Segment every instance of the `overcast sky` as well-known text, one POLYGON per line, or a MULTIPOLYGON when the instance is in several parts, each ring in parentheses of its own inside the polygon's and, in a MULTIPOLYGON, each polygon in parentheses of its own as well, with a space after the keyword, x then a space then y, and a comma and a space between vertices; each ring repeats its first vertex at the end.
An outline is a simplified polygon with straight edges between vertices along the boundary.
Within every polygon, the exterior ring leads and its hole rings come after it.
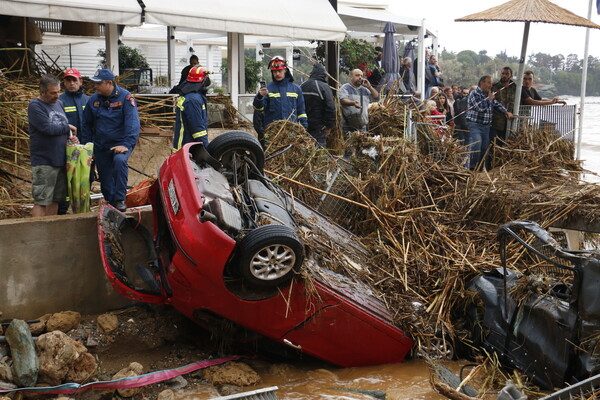
MULTIPOLYGON (((425 18, 428 30, 438 31, 440 51, 444 48, 450 51, 473 50, 477 52, 484 49, 488 51, 488 55, 493 56, 504 50, 510 55, 519 56, 522 42, 524 23, 484 22, 453 22, 458 18, 488 9, 507 2, 507 0, 389 0, 389 9, 397 14, 420 19, 425 18)), ((554 24, 532 23, 530 27, 529 41, 527 54, 541 52, 553 55, 560 54, 567 55, 573 53, 578 54, 579 58, 583 58, 585 39, 585 28, 554 24)), ((552 0, 555 4, 583 17, 587 17, 589 0, 552 0)), ((595 57, 600 57, 600 30, 590 29, 590 37, 589 54, 595 57)), ((591 20, 600 25, 600 17, 597 13, 594 0, 591 20)))

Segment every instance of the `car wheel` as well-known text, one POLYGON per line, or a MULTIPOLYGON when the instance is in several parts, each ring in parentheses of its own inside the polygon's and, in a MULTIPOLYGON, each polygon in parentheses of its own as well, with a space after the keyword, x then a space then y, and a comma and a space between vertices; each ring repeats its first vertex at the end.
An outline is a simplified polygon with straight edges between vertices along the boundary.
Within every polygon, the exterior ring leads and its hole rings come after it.
POLYGON ((256 166, 256 170, 250 166, 249 171, 250 176, 262 175, 264 166, 264 153, 259 141, 252 134, 242 131, 229 131, 221 134, 211 141, 207 148, 210 155, 219 161, 228 170, 237 175, 238 183, 242 183, 245 176, 244 171, 246 164, 243 160, 245 156, 256 166))
POLYGON ((236 269, 247 282, 260 287, 272 287, 282 285, 290 282, 294 274, 298 270, 304 259, 304 247, 292 229, 282 225, 263 225, 249 232, 237 245, 235 264, 236 269))

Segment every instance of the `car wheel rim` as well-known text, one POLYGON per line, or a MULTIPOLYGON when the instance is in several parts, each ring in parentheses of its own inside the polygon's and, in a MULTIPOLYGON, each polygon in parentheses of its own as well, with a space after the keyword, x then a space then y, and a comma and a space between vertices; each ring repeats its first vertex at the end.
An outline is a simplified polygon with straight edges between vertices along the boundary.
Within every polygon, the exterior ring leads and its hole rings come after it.
POLYGON ((267 281, 281 278, 290 272, 294 266, 296 260, 296 256, 294 250, 287 246, 279 244, 264 247, 253 256, 250 263, 251 274, 258 279, 267 281))

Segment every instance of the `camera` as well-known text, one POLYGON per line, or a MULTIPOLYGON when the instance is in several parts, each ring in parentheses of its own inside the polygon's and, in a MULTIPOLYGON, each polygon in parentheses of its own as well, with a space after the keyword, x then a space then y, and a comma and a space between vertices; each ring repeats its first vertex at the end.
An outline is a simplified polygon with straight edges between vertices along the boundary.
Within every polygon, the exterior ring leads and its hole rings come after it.
POLYGON ((266 86, 266 81, 261 81, 259 82, 260 88, 265 88, 266 86))

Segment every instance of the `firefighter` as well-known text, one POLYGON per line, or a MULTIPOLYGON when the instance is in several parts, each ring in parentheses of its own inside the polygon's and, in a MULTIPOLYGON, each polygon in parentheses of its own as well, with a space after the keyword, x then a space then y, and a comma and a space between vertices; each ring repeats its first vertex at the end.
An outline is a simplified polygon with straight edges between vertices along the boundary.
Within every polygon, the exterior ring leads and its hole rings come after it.
POLYGON ((126 196, 128 175, 128 160, 137 142, 140 129, 140 121, 136 102, 134 97, 126 90, 118 86, 115 82, 115 77, 110 69, 99 69, 90 79, 95 83, 96 93, 90 97, 84 111, 81 139, 82 143, 92 142, 94 146, 94 156, 104 199, 120 211, 126 211, 125 200, 126 196))
POLYGON ((293 122, 298 122, 308 129, 307 118, 302 90, 299 86, 293 83, 293 79, 286 62, 284 58, 280 56, 274 56, 269 63, 269 68, 272 75, 273 81, 268 83, 266 87, 260 88, 253 102, 254 109, 260 111, 264 110, 264 120, 263 125, 265 129, 271 122, 279 120, 289 120, 293 122))
POLYGON ((206 148, 208 145, 208 136, 207 129, 208 123, 207 100, 206 95, 207 91, 206 87, 210 84, 210 80, 207 75, 208 73, 203 67, 195 66, 190 69, 186 81, 178 87, 177 92, 179 95, 176 105, 176 121, 174 135, 173 152, 177 151, 185 144, 191 142, 202 142, 206 148))

